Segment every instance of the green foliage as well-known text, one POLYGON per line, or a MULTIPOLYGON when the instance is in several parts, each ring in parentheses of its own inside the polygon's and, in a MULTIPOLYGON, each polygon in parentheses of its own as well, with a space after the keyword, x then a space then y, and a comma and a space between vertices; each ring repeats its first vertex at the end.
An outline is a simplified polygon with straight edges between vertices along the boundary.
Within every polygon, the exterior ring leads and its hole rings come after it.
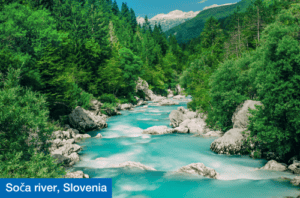
POLYGON ((99 99, 100 99, 101 102, 105 103, 109 103, 116 104, 118 101, 116 97, 112 94, 104 94, 102 95, 101 95, 99 99))
POLYGON ((20 53, 38 56, 43 53, 43 49, 47 44, 51 43, 57 46, 61 41, 65 34, 61 34, 57 31, 54 19, 50 16, 50 12, 46 10, 41 10, 33 11, 29 8, 23 5, 16 3, 12 3, 14 4, 5 5, 3 10, 0 14, 0 40, 2 40, 0 47, 2 48, 4 47, 14 51, 20 53))
POLYGON ((263 102, 263 107, 259 107, 257 111, 251 111, 254 116, 250 120, 250 124, 249 128, 252 135, 256 135, 263 144, 263 149, 275 152, 280 156, 289 157, 298 153, 300 147, 299 143, 300 133, 299 129, 300 123, 299 111, 300 109, 300 94, 299 90, 300 76, 300 49, 298 33, 299 33, 299 17, 300 5, 295 5, 289 10, 282 12, 277 18, 276 22, 267 27, 264 33, 262 46, 257 52, 259 55, 255 65, 253 63, 253 72, 257 74, 255 78, 255 84, 259 98, 263 102))
POLYGON ((11 178, 18 177, 60 177, 64 172, 54 161, 50 156, 47 151, 48 146, 47 142, 54 128, 47 123, 48 116, 49 114, 44 97, 28 89, 21 88, 19 84, 20 74, 20 69, 16 70, 12 68, 8 68, 7 77, 0 73, 1 82, 0 80, 0 137, 0 177, 7 177, 11 178))
POLYGON ((135 91, 136 81, 137 81, 139 76, 143 74, 142 67, 142 62, 140 58, 138 56, 134 55, 132 51, 126 48, 122 48, 119 52, 120 60, 120 68, 122 68, 124 81, 127 82, 122 91, 123 93, 121 94, 127 95, 127 99, 132 100, 132 98, 134 99, 132 95, 135 91))
POLYGON ((165 32, 167 36, 172 35, 176 32, 176 38, 178 41, 178 43, 185 43, 190 40, 199 36, 204 28, 206 20, 213 16, 217 19, 225 18, 233 13, 237 6, 240 6, 241 10, 241 11, 245 11, 247 7, 251 4, 251 0, 243 0, 235 4, 224 6, 217 7, 209 9, 202 11, 195 17, 169 30, 165 32))
POLYGON ((219 127, 222 131, 226 131, 232 127, 232 123, 231 119, 234 112, 237 106, 247 99, 253 99, 255 92, 253 89, 253 85, 251 85, 251 80, 248 75, 248 70, 245 70, 254 59, 248 54, 244 54, 242 58, 237 61, 231 60, 227 60, 222 64, 219 67, 213 74, 210 78, 210 85, 211 87, 209 95, 211 98, 210 103, 211 107, 208 111, 208 117, 207 121, 211 126, 215 126, 219 127))

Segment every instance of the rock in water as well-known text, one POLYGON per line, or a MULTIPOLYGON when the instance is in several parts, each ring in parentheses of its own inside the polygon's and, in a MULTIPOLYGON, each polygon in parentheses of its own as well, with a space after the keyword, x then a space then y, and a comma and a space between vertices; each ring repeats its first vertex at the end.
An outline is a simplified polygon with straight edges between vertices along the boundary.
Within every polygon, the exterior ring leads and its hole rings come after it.
POLYGON ((213 141, 210 147, 211 150, 217 153, 222 154, 239 154, 242 150, 243 152, 243 142, 245 139, 244 135, 241 133, 247 129, 241 129, 235 128, 228 131, 221 137, 213 141))
POLYGON ((281 164, 274 160, 270 160, 265 166, 259 169, 260 170, 268 170, 279 171, 283 171, 287 170, 286 166, 281 164))
POLYGON ((232 117, 233 127, 234 128, 247 128, 248 124, 249 124, 249 120, 248 118, 250 114, 248 108, 253 109, 255 109, 255 105, 261 105, 263 104, 259 101, 247 100, 246 101, 238 106, 232 117))
POLYGON ((223 135, 224 134, 220 131, 210 131, 208 132, 204 134, 203 133, 203 137, 222 137, 223 135))
POLYGON ((300 183, 300 176, 298 176, 296 177, 291 180, 291 182, 293 185, 297 185, 297 187, 300 183))
POLYGON ((288 165, 288 169, 293 173, 296 174, 300 174, 300 163, 294 163, 289 166, 288 165))
POLYGON ((147 129, 143 131, 143 134, 160 135, 163 134, 173 133, 174 131, 174 129, 171 129, 166 126, 152 126, 154 127, 147 128, 147 129))
POLYGON ((96 138, 102 138, 102 136, 99 132, 95 137, 96 138))
POLYGON ((179 103, 168 99, 165 99, 161 100, 158 104, 158 106, 165 106, 178 105, 179 103))
POLYGON ((72 126, 73 127, 84 133, 85 132, 97 129, 101 129, 107 127, 106 118, 106 116, 104 115, 98 116, 100 115, 95 115, 95 114, 89 111, 84 109, 79 106, 77 106, 72 112, 69 116, 69 121, 72 126))
POLYGON ((183 113, 177 110, 174 110, 170 113, 169 118, 171 123, 170 124, 173 128, 174 126, 174 128, 179 126, 179 124, 183 122, 186 118, 183 113))
POLYGON ((181 95, 177 95, 173 97, 173 99, 180 100, 185 99, 185 96, 181 95))
POLYGON ((81 171, 77 171, 75 172, 71 172, 66 174, 65 177, 66 178, 88 178, 90 177, 86 174, 85 174, 81 171))
POLYGON ((188 133, 189 131, 189 129, 184 127, 180 127, 182 126, 174 128, 174 132, 181 133, 188 133))
POLYGON ((193 163, 186 166, 182 167, 178 170, 175 172, 184 173, 195 174, 202 175, 202 176, 211 178, 218 179, 220 175, 214 169, 207 167, 202 163, 193 163))
POLYGON ((157 170, 153 168, 142 164, 138 162, 126 161, 128 162, 125 162, 115 166, 111 166, 114 168, 124 167, 131 168, 138 168, 144 170, 150 170, 154 171, 157 170))

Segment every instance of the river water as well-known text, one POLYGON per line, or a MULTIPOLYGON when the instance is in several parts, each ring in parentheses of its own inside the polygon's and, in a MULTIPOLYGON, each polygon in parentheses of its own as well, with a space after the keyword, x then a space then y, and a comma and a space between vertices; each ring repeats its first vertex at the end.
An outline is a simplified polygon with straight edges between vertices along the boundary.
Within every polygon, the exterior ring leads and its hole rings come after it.
POLYGON ((91 177, 96 178, 112 178, 113 186, 113 198, 120 198, 126 197, 139 198, 161 198, 159 197, 168 198, 196 198, 200 197, 219 198, 252 198, 280 197, 291 196, 295 197, 300 194, 298 188, 293 186, 288 181, 281 179, 277 179, 282 176, 292 178, 296 176, 289 173, 283 172, 266 171, 262 170, 256 171, 253 169, 262 167, 268 161, 264 160, 256 160, 246 156, 232 156, 216 154, 209 149, 212 142, 215 138, 194 137, 193 134, 180 134, 152 135, 141 134, 143 130, 149 127, 163 125, 168 126, 170 122, 169 117, 170 112, 176 109, 180 106, 187 107, 187 102, 181 101, 179 105, 158 107, 149 105, 148 108, 137 107, 132 111, 122 111, 122 115, 109 118, 107 122, 108 128, 88 133, 93 137, 100 132, 104 138, 99 139, 95 138, 89 138, 79 144, 84 148, 80 155, 81 161, 74 166, 73 170, 82 170, 91 177), (177 170, 181 167, 189 164, 201 162, 206 166, 215 169, 221 176, 220 180, 211 179, 196 175, 172 174, 172 172, 177 170), (118 168, 110 168, 111 165, 116 165, 128 161, 138 162, 154 168, 158 171, 147 171, 134 169, 118 168), (99 160, 94 160, 98 158, 102 158, 99 160))

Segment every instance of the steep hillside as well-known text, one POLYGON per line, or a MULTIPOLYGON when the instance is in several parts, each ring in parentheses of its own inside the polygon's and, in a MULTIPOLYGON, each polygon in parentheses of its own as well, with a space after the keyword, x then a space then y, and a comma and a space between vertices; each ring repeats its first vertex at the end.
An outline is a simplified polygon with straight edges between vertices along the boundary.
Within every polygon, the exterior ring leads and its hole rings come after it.
POLYGON ((243 0, 235 4, 226 5, 218 7, 215 7, 201 11, 197 16, 171 29, 167 31, 166 32, 167 37, 168 36, 173 34, 176 35, 176 40, 177 38, 178 43, 185 43, 194 38, 195 38, 200 35, 204 27, 206 20, 212 16, 216 17, 218 19, 224 18, 228 16, 233 13, 237 6, 240 6, 241 10, 241 12, 245 11, 247 7, 251 4, 251 0, 243 0))

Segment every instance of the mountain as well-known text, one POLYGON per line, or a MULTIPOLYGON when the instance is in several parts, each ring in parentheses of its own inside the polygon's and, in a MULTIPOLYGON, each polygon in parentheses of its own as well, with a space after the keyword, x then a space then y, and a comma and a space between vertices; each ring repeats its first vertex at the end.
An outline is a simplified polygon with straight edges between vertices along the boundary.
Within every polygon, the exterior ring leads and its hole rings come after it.
MULTIPOLYGON (((163 31, 166 31, 173 27, 182 23, 190 19, 195 17, 200 11, 193 12, 193 11, 188 12, 184 12, 180 10, 174 10, 167 14, 159 14, 150 19, 149 20, 150 23, 152 28, 154 27, 155 23, 159 24, 160 22, 163 31)), ((146 20, 142 17, 137 17, 137 22, 142 25, 145 21, 146 20)))
POLYGON ((218 19, 222 19, 227 17, 233 13, 237 6, 240 6, 241 12, 247 11, 246 10, 246 8, 251 4, 251 0, 241 0, 240 2, 232 4, 214 5, 207 7, 206 7, 195 17, 177 26, 172 28, 165 32, 167 36, 171 35, 175 35, 178 42, 179 43, 185 43, 189 41, 194 38, 198 37, 202 31, 204 27, 206 20, 213 16, 218 19))

